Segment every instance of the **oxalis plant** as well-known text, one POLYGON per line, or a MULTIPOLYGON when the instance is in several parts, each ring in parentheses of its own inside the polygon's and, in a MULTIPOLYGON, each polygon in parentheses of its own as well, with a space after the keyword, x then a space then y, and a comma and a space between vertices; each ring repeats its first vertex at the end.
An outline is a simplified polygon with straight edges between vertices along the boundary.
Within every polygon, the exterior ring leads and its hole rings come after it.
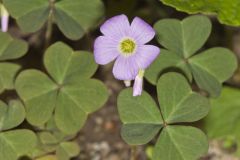
POLYGON ((2 31, 0 35, 0 93, 4 94, 10 90, 16 92, 16 96, 10 96, 0 101, 0 160, 16 160, 25 156, 35 160, 68 160, 79 155, 80 151, 76 138, 87 120, 88 115, 96 111, 106 103, 109 94, 105 85, 99 80, 93 77, 99 65, 104 65, 114 61, 113 76, 118 80, 124 81, 126 88, 119 93, 117 104, 120 118, 123 123, 121 133, 122 139, 131 146, 133 154, 128 159, 137 160, 135 152, 137 146, 149 143, 151 141, 156 142, 153 153, 153 160, 195 160, 206 154, 208 150, 208 137, 198 128, 191 126, 192 122, 198 121, 208 114, 210 107, 209 99, 219 97, 221 90, 222 83, 231 77, 237 67, 237 59, 229 49, 219 47, 203 50, 202 47, 211 33, 211 22, 207 17, 198 15, 191 16, 181 21, 176 19, 164 19, 157 22, 153 27, 137 16, 130 22, 126 15, 117 15, 103 22, 100 28, 102 35, 97 37, 93 45, 93 51, 76 51, 63 42, 52 42, 51 38, 54 24, 69 40, 77 40, 81 38, 103 19, 104 11, 103 1, 97 0, 78 0, 74 1, 70 0, 1 0, 1 19, 2 31), (43 54, 43 66, 39 69, 33 68, 27 69, 18 64, 15 60, 22 57, 28 53, 29 44, 23 40, 15 38, 7 32, 9 15, 15 19, 21 31, 34 34, 44 32, 45 36, 43 54), (143 89, 144 77, 156 87, 157 99, 143 89), (147 44, 155 37, 163 49, 155 45, 147 44))

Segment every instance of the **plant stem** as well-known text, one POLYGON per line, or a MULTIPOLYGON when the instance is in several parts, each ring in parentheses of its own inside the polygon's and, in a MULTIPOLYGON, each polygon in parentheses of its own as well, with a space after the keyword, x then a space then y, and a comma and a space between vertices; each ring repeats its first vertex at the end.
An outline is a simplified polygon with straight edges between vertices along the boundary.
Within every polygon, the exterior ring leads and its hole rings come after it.
POLYGON ((137 147, 135 146, 131 146, 131 155, 130 160, 137 160, 137 147))
POLYGON ((50 10, 49 16, 48 18, 46 31, 45 38, 45 49, 50 45, 51 39, 53 28, 53 16, 54 4, 55 0, 49 0, 50 10))

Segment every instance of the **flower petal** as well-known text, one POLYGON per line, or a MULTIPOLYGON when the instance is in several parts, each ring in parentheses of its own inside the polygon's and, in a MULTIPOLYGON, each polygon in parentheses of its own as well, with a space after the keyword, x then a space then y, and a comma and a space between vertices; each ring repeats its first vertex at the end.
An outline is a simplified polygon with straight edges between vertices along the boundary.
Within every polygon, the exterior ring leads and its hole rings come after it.
POLYGON ((104 36, 100 36, 95 40, 94 45, 94 56, 96 63, 103 65, 108 63, 114 60, 119 54, 118 49, 117 51, 118 42, 115 41, 104 36))
POLYGON ((113 37, 119 40, 119 38, 125 37, 128 33, 130 29, 130 25, 127 16, 122 14, 122 15, 115 16, 106 21, 100 28, 101 32, 105 35, 111 37, 113 37))
POLYGON ((139 46, 137 53, 134 56, 134 57, 140 69, 146 69, 156 58, 160 52, 160 49, 157 47, 153 45, 143 45, 139 46))
POLYGON ((153 39, 155 35, 155 31, 150 25, 140 18, 139 17, 135 17, 132 23, 131 24, 131 32, 133 33, 131 33, 134 38, 139 42, 137 43, 144 44, 148 42, 153 39))
POLYGON ((115 78, 121 80, 132 80, 137 76, 138 72, 139 69, 137 64, 133 56, 131 57, 129 57, 119 56, 116 61, 113 68, 113 73, 115 78))

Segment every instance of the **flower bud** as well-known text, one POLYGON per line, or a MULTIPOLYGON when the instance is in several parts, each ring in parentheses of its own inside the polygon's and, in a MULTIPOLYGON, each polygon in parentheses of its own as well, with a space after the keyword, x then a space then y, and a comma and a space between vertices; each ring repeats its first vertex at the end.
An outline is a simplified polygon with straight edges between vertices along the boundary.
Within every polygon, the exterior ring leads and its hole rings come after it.
POLYGON ((2 32, 7 32, 8 30, 9 16, 9 14, 4 6, 1 4, 1 28, 2 32))
POLYGON ((143 84, 144 70, 139 70, 138 74, 135 79, 133 89, 133 96, 140 96, 142 94, 143 84))

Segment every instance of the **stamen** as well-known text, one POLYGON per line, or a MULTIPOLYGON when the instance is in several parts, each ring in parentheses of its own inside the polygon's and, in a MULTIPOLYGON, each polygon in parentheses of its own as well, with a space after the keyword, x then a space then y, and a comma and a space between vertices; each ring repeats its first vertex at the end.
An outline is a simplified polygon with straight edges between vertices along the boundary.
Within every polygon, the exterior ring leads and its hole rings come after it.
POLYGON ((122 54, 126 56, 131 55, 135 52, 136 46, 136 45, 135 41, 129 38, 125 38, 127 39, 123 39, 120 43, 119 48, 122 54))

